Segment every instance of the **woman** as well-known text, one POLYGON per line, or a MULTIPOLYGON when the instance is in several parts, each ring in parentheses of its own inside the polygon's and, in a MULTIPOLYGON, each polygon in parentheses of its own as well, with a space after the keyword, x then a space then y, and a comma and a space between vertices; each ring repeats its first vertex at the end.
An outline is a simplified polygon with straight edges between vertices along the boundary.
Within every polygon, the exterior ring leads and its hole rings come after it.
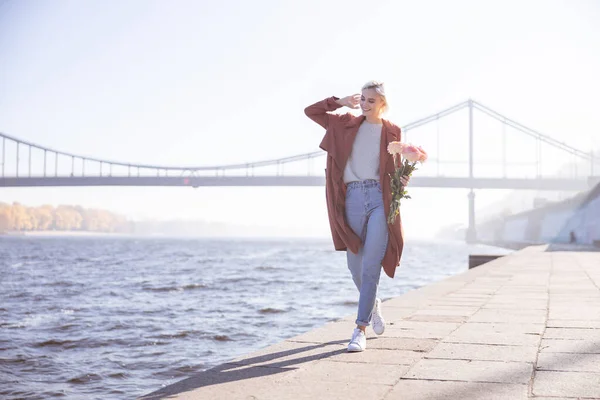
MULTIPOLYGON (((347 252, 347 263, 354 282, 360 293, 356 323, 348 348, 351 353, 366 350, 366 328, 372 322, 375 333, 379 335, 386 329, 381 309, 381 300, 376 297, 382 265, 387 275, 392 278, 400 260, 403 246, 403 239, 400 215, 396 218, 393 224, 388 224, 386 217, 389 211, 391 196, 389 174, 394 172, 393 158, 387 151, 388 142, 401 140, 401 132, 399 127, 381 117, 388 107, 383 83, 371 81, 363 86, 361 95, 355 94, 343 98, 331 97, 305 108, 306 115, 326 129, 326 133, 320 145, 327 153, 326 184, 326 195, 329 218, 335 249, 347 252), (348 113, 342 115, 329 113, 343 106, 362 110, 362 115, 358 117, 348 113)), ((405 186, 408 180, 402 180, 405 186)))

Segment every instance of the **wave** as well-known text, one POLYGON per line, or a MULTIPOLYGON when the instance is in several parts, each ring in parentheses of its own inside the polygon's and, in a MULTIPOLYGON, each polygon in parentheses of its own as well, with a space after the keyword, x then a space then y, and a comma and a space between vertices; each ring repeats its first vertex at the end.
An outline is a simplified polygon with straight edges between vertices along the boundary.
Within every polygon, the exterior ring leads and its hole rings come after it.
POLYGON ((182 291, 187 290, 204 289, 209 287, 205 284, 196 283, 192 283, 194 284, 189 284, 181 286, 174 286, 152 287, 147 286, 142 288, 142 290, 156 292, 161 292, 182 291))
POLYGON ((32 347, 38 348, 45 347, 52 347, 59 346, 67 348, 70 348, 75 347, 76 344, 81 342, 82 341, 68 340, 50 339, 40 342, 34 343, 33 342, 32 347))
POLYGON ((264 308, 259 310, 259 313, 264 314, 276 314, 288 312, 285 310, 274 308, 264 308))
POLYGON ((174 333, 167 333, 154 336, 150 338, 162 339, 181 338, 185 338, 190 336, 203 335, 205 332, 195 330, 192 330, 188 331, 182 331, 174 333))
POLYGON ((103 379, 101 375, 92 373, 90 374, 83 374, 72 378, 67 381, 68 383, 75 384, 85 384, 94 381, 99 381, 103 379))
POLYGON ((233 339, 226 335, 214 335, 212 338, 213 340, 221 342, 233 341, 233 339))
MULTIPOLYGON (((74 340, 64 339, 66 340, 56 339, 51 339, 31 344, 31 347, 37 348, 54 347, 61 347, 64 349, 75 349, 73 348, 84 349, 115 346, 145 345, 139 341, 116 338, 104 340, 93 340, 85 338, 85 339, 74 340)), ((155 342, 153 344, 163 344, 165 343, 155 342)))
POLYGON ((185 290, 199 289, 203 289, 209 287, 205 284, 201 284, 197 283, 198 284, 192 284, 184 285, 182 288, 185 290))
POLYGON ((78 285, 81 286, 81 285, 82 284, 73 282, 67 281, 54 281, 56 282, 51 282, 46 284, 46 286, 55 287, 70 287, 78 285))
POLYGON ((109 378, 116 379, 126 379, 130 378, 131 375, 127 373, 123 372, 119 372, 115 373, 112 373, 108 375, 109 378))
POLYGON ((61 332, 72 330, 74 328, 78 328, 81 326, 77 324, 66 324, 64 325, 58 326, 51 328, 52 331, 56 331, 61 332))
POLYGON ((272 266, 259 266, 255 268, 255 269, 259 271, 267 271, 276 270, 280 269, 280 268, 272 266))

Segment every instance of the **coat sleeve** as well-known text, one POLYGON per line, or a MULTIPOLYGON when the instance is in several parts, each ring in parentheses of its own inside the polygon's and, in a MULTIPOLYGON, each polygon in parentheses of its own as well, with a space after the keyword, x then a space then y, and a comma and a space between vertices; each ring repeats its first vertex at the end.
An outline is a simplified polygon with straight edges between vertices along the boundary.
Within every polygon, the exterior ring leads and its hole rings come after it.
POLYGON ((342 107, 342 106, 337 103, 338 98, 334 96, 328 98, 318 102, 305 108, 304 112, 308 117, 326 129, 328 128, 332 119, 338 119, 341 117, 336 114, 331 114, 330 112, 342 107))

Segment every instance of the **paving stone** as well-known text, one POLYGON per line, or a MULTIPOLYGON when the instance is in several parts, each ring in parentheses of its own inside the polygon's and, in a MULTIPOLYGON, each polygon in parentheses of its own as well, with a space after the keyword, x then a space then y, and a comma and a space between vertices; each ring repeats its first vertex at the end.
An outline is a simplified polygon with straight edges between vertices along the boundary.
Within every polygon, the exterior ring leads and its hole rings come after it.
POLYGON ((463 360, 500 361, 535 362, 538 352, 538 346, 505 346, 501 345, 493 346, 481 344, 440 343, 430 352, 426 356, 426 358, 462 359, 463 360))
POLYGON ((395 384, 399 379, 403 375, 409 370, 410 365, 404 365, 380 364, 376 365, 365 363, 354 363, 334 362, 326 360, 322 360, 308 365, 297 373, 293 378, 305 382, 323 381, 334 382, 346 382, 391 385, 395 384))
POLYGON ((442 340, 446 343, 473 343, 493 345, 505 345, 528 346, 538 346, 541 339, 541 335, 516 332, 496 333, 498 332, 484 332, 473 330, 467 331, 465 330, 461 331, 457 330, 442 340))
POLYGON ((510 310, 514 309, 521 310, 525 309, 530 310, 544 310, 544 311, 548 309, 547 303, 543 302, 521 302, 516 301, 512 303, 504 302, 497 302, 499 303, 489 302, 481 308, 486 309, 499 309, 503 310, 506 309, 510 310))
POLYGON ((411 365, 422 358, 426 353, 422 351, 403 350, 395 349, 379 349, 368 346, 367 351, 351 353, 346 351, 326 357, 328 361, 354 363, 383 364, 400 365, 411 365))
POLYGON ((600 308, 574 307, 567 307, 569 308, 559 309, 551 308, 549 312, 549 319, 576 320, 593 320, 597 321, 600 320, 600 308))
POLYGON ((600 398, 600 374, 584 372, 565 372, 543 371, 537 371, 533 385, 533 394, 536 396, 552 396, 575 397, 600 398))
POLYGON ((588 372, 599 373, 600 375, 600 354, 563 353, 540 353, 537 365, 537 370, 562 371, 588 372))
POLYGON ((473 314, 469 320, 471 322, 495 322, 518 323, 535 323, 544 324, 546 320, 546 312, 524 310, 524 311, 515 310, 509 312, 505 310, 491 309, 480 309, 477 313, 473 314))
POLYGON ((453 299, 445 297, 438 299, 434 299, 427 303, 430 306, 463 306, 479 308, 486 304, 487 300, 460 299, 453 299))
POLYGON ((474 314, 478 310, 471 309, 467 309, 449 308, 445 309, 437 308, 429 308, 423 309, 417 311, 413 314, 414 316, 419 315, 425 315, 446 316, 470 316, 474 314))
POLYGON ((470 317, 462 316, 451 316, 443 315, 445 316, 435 315, 413 315, 404 319, 404 320, 409 321, 432 322, 448 322, 461 323, 467 321, 470 317))
POLYGON ((559 320, 553 319, 555 320, 549 320, 547 323, 548 328, 591 328, 600 329, 600 320, 559 320))
POLYGON ((546 339, 568 339, 585 340, 589 340, 600 339, 600 329, 590 329, 568 328, 547 328, 543 336, 546 339))
POLYGON ((415 364, 404 377, 414 379, 449 380, 477 382, 516 383, 526 384, 530 381, 534 366, 530 363, 508 362, 476 361, 454 360, 428 359, 423 359, 415 364))
POLYGON ((455 330, 455 333, 460 333, 471 332, 484 334, 487 333, 513 333, 536 334, 541 335, 545 329, 545 324, 519 323, 493 322, 468 322, 463 324, 455 330))
POLYGON ((571 353, 594 354, 600 354, 600 340, 575 340, 553 339, 549 339, 543 338, 540 347, 540 353, 571 353))
POLYGON ((448 335, 459 327, 461 324, 451 323, 428 322, 410 321, 400 321, 392 325, 390 324, 386 325, 385 336, 389 337, 420 338, 435 338, 440 339, 448 335))
POLYGON ((536 396, 531 399, 540 400, 578 400, 581 398, 577 397, 548 397, 542 396, 544 397, 536 396))
POLYGON ((425 380, 401 379, 384 399, 387 400, 457 400, 461 399, 478 400, 523 400, 527 399, 528 389, 527 385, 522 384, 489 383, 425 380))
POLYGON ((382 336, 380 337, 368 338, 367 343, 367 349, 373 348, 374 349, 389 349, 408 350, 424 352, 429 352, 437 345, 439 341, 432 339, 397 338, 393 338, 382 336))

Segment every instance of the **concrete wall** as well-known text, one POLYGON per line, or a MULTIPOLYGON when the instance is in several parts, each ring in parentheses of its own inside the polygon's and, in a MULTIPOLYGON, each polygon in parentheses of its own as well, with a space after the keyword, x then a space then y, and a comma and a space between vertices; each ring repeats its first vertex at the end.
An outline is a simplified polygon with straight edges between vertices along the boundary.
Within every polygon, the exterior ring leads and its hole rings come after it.
POLYGON ((577 243, 584 244, 594 244, 594 241, 600 241, 600 195, 598 195, 588 201, 578 209, 576 211, 566 222, 558 234, 555 241, 560 242, 566 242, 569 240, 570 232, 574 232, 577 243))
POLYGON ((596 241, 600 242, 600 184, 593 189, 585 193, 580 194, 571 199, 556 203, 549 204, 545 206, 485 223, 477 226, 478 239, 482 242, 501 245, 508 244, 514 247, 520 244, 567 243, 571 241, 571 231, 575 235, 576 243, 592 245, 596 241))

